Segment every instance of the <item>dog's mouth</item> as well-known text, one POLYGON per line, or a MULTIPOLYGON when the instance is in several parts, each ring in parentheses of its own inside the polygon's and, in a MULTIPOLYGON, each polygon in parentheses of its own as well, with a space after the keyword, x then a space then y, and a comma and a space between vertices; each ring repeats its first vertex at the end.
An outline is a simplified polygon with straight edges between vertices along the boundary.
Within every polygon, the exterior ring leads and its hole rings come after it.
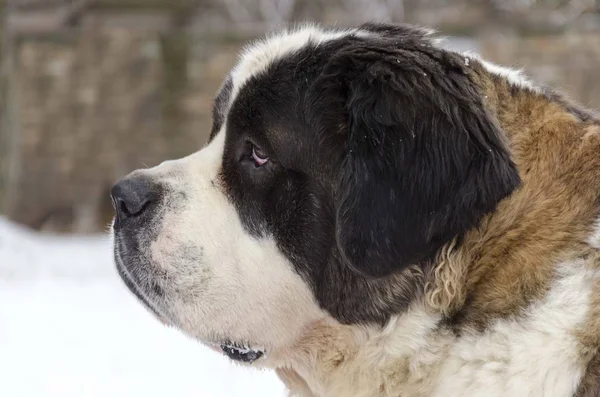
POLYGON ((116 267, 118 274, 125 285, 149 311, 155 315, 163 324, 169 324, 162 310, 159 310, 156 298, 164 296, 164 292, 160 286, 156 284, 151 284, 148 288, 144 288, 138 279, 134 275, 132 271, 126 266, 124 257, 125 256, 125 250, 122 243, 119 238, 115 236, 114 249, 114 258, 116 267))
MULTIPOLYGON (((159 320, 165 324, 175 324, 168 321, 158 306, 157 300, 151 298, 159 298, 163 296, 164 292, 158 284, 151 284, 146 281, 142 283, 126 265, 126 260, 129 256, 123 242, 115 232, 114 239, 114 256, 117 272, 128 289, 137 297, 140 302, 156 316, 159 320)), ((250 365, 265 355, 265 348, 249 347, 254 344, 247 343, 233 342, 228 339, 206 344, 216 351, 224 354, 232 360, 250 365)))
POLYGON ((254 362, 263 356, 265 352, 264 349, 260 349, 247 347, 236 343, 230 342, 224 342, 217 347, 227 356, 232 360, 250 364, 254 362))

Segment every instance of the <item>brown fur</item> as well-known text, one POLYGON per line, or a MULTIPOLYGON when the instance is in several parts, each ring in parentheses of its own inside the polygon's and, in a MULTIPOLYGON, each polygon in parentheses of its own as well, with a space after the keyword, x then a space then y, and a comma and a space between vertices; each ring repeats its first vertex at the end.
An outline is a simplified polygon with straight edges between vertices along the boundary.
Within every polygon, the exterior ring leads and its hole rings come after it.
POLYGON ((577 392, 576 397, 596 397, 600 396, 600 353, 597 353, 589 362, 585 373, 583 379, 582 379, 577 392))
POLYGON ((491 75, 475 64, 472 77, 480 85, 487 108, 497 119, 506 136, 509 146, 523 182, 521 187, 501 203, 495 212, 482 221, 481 226, 467 235, 462 245, 437 265, 434 282, 439 285, 454 285, 451 291, 446 291, 448 308, 453 306, 457 321, 465 325, 470 323, 482 329, 491 318, 516 314, 533 300, 543 296, 553 275, 553 264, 578 257, 590 250, 585 241, 599 212, 600 180, 600 126, 589 121, 582 121, 562 104, 544 95, 527 89, 515 89, 504 79, 491 75), (461 289, 459 280, 465 280, 461 289))

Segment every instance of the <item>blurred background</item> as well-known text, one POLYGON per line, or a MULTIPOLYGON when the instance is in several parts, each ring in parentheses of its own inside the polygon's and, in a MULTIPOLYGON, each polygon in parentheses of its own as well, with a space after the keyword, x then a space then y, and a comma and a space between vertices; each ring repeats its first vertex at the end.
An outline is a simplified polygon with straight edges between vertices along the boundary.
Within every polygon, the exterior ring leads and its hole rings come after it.
POLYGON ((368 21, 407 22, 433 27, 449 38, 447 44, 455 49, 476 51, 494 62, 524 69, 533 79, 556 86, 583 104, 600 110, 600 0, 108 0, 0 0, 0 396, 88 396, 183 395, 210 396, 238 395, 259 387, 253 395, 282 395, 284 389, 271 374, 251 374, 231 366, 227 361, 155 322, 122 287, 113 270, 109 243, 102 234, 113 215, 108 193, 113 182, 133 169, 148 166, 198 150, 208 138, 212 97, 245 42, 272 30, 305 21, 348 26, 368 21))

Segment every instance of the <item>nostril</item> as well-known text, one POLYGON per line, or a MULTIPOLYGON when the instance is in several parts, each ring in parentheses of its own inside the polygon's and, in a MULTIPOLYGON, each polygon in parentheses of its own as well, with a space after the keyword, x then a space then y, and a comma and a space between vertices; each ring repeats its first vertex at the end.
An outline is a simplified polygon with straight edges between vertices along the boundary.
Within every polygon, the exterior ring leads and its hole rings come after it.
POLYGON ((127 205, 125 201, 119 200, 119 210, 126 215, 133 215, 127 207, 127 205))
POLYGON ((121 220, 137 216, 144 212, 144 211, 151 202, 151 198, 155 196, 150 187, 151 186, 145 179, 137 178, 123 179, 111 188, 111 195, 117 218, 117 220, 121 220))
POLYGON ((130 217, 135 216, 143 212, 145 208, 149 202, 148 200, 138 201, 127 202, 123 200, 118 200, 118 206, 119 206, 118 210, 124 214, 125 216, 130 217))

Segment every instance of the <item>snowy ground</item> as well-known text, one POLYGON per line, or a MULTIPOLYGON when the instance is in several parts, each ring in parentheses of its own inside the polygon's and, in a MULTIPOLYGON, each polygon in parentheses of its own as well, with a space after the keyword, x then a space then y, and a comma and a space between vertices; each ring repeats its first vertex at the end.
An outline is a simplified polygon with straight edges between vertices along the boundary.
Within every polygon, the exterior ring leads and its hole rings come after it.
POLYGON ((284 389, 274 374, 236 367, 226 359, 183 336, 175 330, 166 328, 153 319, 121 284, 113 268, 108 240, 103 237, 58 237, 38 235, 11 224, 0 217, 0 396, 5 397, 119 397, 186 396, 209 397, 234 396, 285 396, 284 389))

